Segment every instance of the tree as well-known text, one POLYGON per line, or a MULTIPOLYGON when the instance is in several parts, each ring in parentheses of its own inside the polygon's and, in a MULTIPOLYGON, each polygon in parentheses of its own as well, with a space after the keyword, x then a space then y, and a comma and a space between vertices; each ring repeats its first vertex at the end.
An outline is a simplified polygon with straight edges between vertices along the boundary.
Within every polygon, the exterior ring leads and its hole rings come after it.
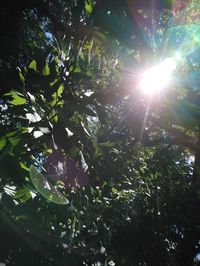
POLYGON ((194 265, 196 256, 199 252, 199 157, 199 117, 198 94, 192 82, 188 83, 186 77, 198 72, 198 40, 192 40, 199 28, 196 21, 198 2, 193 2, 182 10, 178 10, 174 19, 169 5, 156 5, 152 16, 152 6, 142 1, 134 1, 134 10, 130 1, 40 1, 32 0, 27 2, 18 0, 14 4, 3 0, 1 11, 2 22, 10 18, 7 23, 2 23, 1 31, 5 41, 2 45, 0 77, 1 105, 0 172, 1 216, 0 235, 4 245, 0 253, 0 260, 10 265, 194 265), (172 56, 175 47, 182 42, 180 49, 184 56, 176 73, 185 82, 173 84, 158 97, 144 96, 138 88, 138 70, 150 65, 149 61, 156 61, 164 46, 168 45, 167 57, 172 56), (184 18, 194 24, 187 26, 182 25, 184 18), (190 55, 185 55, 188 46, 192 48, 190 55), (168 28, 170 19, 174 21, 174 27, 168 28), (146 20, 149 26, 141 30, 146 20), (184 41, 185 35, 193 36, 184 41), (156 24, 156 31, 152 30, 156 24))

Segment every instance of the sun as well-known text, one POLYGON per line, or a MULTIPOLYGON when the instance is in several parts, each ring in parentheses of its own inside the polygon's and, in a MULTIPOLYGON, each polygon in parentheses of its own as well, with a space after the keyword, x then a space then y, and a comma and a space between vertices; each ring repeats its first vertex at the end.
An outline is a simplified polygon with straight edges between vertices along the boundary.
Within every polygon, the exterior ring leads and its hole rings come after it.
POLYGON ((170 81, 172 76, 172 72, 176 69, 177 63, 176 65, 176 60, 172 58, 166 58, 164 61, 148 70, 142 74, 140 84, 139 82, 139 87, 145 94, 149 94, 151 95, 157 93, 155 92, 159 92, 167 86, 170 81))

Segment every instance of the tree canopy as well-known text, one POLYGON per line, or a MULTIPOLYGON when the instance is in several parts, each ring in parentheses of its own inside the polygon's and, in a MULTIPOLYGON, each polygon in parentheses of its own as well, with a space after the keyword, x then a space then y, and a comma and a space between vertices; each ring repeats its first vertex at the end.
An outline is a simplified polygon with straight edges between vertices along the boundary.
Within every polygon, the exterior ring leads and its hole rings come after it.
POLYGON ((200 249, 200 122, 199 60, 200 46, 199 36, 200 26, 199 22, 200 6, 199 1, 83 0, 52 0, 6 1, 0 2, 0 32, 1 36, 0 53, 0 235, 1 242, 0 262, 10 265, 79 265, 98 266, 175 265, 186 266, 199 265, 200 249))

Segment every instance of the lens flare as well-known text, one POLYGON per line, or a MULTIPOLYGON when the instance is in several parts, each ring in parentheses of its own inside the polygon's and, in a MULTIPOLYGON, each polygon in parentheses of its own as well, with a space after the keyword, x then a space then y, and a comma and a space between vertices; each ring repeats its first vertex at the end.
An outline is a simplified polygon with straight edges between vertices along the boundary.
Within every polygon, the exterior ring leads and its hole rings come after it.
POLYGON ((177 66, 175 59, 171 58, 166 58, 163 62, 145 72, 142 76, 142 79, 139 85, 139 87, 144 93, 149 94, 153 94, 160 91, 161 90, 165 87, 167 86, 167 85, 170 81, 172 74, 172 73, 176 68, 176 64, 177 66))

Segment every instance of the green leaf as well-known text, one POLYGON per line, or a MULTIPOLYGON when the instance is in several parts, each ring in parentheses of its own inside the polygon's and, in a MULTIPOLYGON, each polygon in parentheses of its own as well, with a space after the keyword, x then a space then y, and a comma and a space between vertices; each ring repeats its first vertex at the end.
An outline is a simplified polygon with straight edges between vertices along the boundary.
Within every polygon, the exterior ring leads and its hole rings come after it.
POLYGON ((19 74, 20 82, 21 80, 22 84, 25 84, 25 79, 22 73, 21 72, 20 70, 19 74))
POLYGON ((64 89, 64 88, 63 84, 61 84, 58 89, 57 92, 58 97, 63 93, 64 89))
POLYGON ((85 11, 89 14, 91 14, 93 10, 93 8, 92 1, 90 0, 86 0, 85 3, 85 11))
POLYGON ((80 66, 76 66, 76 67, 73 72, 76 73, 80 73, 81 71, 81 70, 80 66))
POLYGON ((7 142, 5 137, 2 137, 0 140, 0 150, 1 150, 5 147, 6 143, 7 142))
POLYGON ((62 94, 64 90, 64 87, 62 83, 57 90, 57 92, 54 92, 52 95, 52 96, 54 100, 49 104, 52 106, 53 106, 57 103, 57 105, 62 105, 63 103, 63 101, 60 101, 59 104, 57 102, 58 100, 62 94))
POLYGON ((42 75, 47 76, 50 74, 50 70, 48 65, 47 62, 42 70, 42 75))
POLYGON ((24 163, 20 162, 19 165, 20 163, 21 168, 27 171, 29 171, 29 168, 27 167, 26 166, 24 163))
POLYGON ((14 198, 17 199, 18 199, 22 202, 24 202, 30 199, 31 197, 32 199, 32 196, 29 189, 26 187, 22 187, 24 188, 19 189, 15 194, 14 198))
POLYGON ((112 190, 112 191, 115 195, 118 191, 117 189, 113 187, 112 190))
POLYGON ((5 94, 5 96, 10 96, 14 99, 11 101, 10 102, 11 104, 16 106, 25 104, 26 103, 26 99, 23 97, 21 96, 24 96, 16 91, 12 91, 9 93, 5 94))
POLYGON ((33 184, 38 192, 44 197, 50 201, 51 201, 57 204, 65 205, 69 203, 69 202, 64 195, 59 192, 42 174, 38 172, 36 168, 32 165, 30 167, 30 177, 32 181, 33 184))
POLYGON ((36 60, 34 60, 29 64, 29 68, 35 70, 36 72, 37 66, 36 60))

